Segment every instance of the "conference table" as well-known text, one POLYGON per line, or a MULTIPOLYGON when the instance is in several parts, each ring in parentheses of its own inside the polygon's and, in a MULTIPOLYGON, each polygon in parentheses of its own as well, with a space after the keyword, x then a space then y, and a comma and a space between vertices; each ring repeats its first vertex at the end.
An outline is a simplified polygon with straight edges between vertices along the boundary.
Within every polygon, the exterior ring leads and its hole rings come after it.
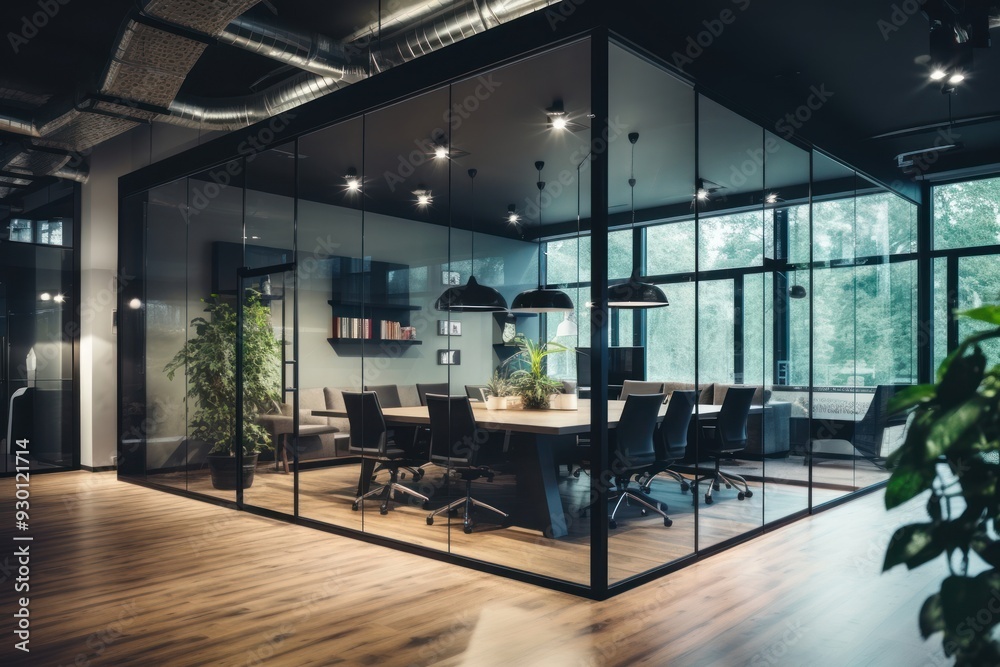
MULTIPOLYGON (((556 460, 556 453, 571 447, 577 436, 591 433, 590 399, 580 399, 578 410, 524 410, 520 409, 488 410, 475 403, 473 413, 478 427, 488 431, 503 432, 516 441, 510 449, 516 466, 518 494, 535 512, 534 526, 548 537, 557 538, 567 535, 567 521, 560 496, 556 460)), ((430 422, 426 406, 383 408, 384 418, 387 426, 427 426, 430 422)), ((612 400, 608 402, 608 428, 616 429, 626 401, 612 400)), ((714 419, 722 406, 698 404, 695 409, 699 419, 714 419)), ((346 418, 346 412, 339 410, 312 410, 313 416, 346 418)), ((667 403, 659 411, 659 422, 665 416, 667 403)), ((752 406, 751 411, 760 411, 760 406, 752 406)), ((363 470, 361 479, 367 479, 363 470)))

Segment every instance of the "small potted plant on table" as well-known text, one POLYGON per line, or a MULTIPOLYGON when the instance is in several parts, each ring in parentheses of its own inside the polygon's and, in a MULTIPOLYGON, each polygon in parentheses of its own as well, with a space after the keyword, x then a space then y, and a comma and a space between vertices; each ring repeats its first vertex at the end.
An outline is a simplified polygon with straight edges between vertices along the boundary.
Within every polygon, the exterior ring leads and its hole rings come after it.
POLYGON ((550 396, 562 391, 563 385, 561 381, 549 377, 545 372, 545 358, 549 355, 566 351, 570 349, 553 341, 540 344, 520 335, 516 340, 521 349, 510 359, 524 366, 509 374, 514 394, 520 397, 523 409, 547 409, 550 404, 550 396))
POLYGON ((508 398, 513 394, 513 386, 506 376, 497 369, 493 374, 486 386, 486 408, 492 410, 503 409, 507 409, 508 405, 508 398))

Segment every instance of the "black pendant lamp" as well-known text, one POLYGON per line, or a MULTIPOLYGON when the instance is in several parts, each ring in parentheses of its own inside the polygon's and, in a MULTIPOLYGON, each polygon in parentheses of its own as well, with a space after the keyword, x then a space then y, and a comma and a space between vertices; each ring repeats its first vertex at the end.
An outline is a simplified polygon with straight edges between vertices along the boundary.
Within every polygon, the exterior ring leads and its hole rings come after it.
POLYGON ((477 174, 477 169, 469 169, 468 173, 470 178, 472 190, 473 221, 471 267, 469 281, 464 285, 452 287, 446 290, 435 302, 435 308, 442 311, 455 312, 502 312, 507 311, 507 303, 505 299, 497 290, 479 283, 474 276, 474 242, 475 214, 474 181, 477 174))
MULTIPOLYGON (((559 289, 546 289, 541 284, 541 240, 539 236, 539 288, 523 291, 516 296, 511 307, 511 312, 534 313, 567 312, 574 312, 574 305, 569 295, 559 289)), ((545 163, 537 160, 534 165, 538 173, 538 180, 536 184, 538 191, 538 211, 539 233, 541 229, 541 194, 546 184, 541 180, 541 172, 545 163)))
MULTIPOLYGON (((611 285, 608 290, 609 297, 608 306, 614 308, 630 309, 663 307, 669 305, 669 301, 661 288, 650 283, 642 282, 639 272, 639 268, 635 266, 630 277, 624 282, 611 285)), ((638 132, 632 132, 627 136, 632 146, 631 170, 631 176, 628 182, 631 194, 631 226, 634 231, 635 216, 634 189, 636 182, 634 175, 634 155, 635 145, 639 137, 638 132)))

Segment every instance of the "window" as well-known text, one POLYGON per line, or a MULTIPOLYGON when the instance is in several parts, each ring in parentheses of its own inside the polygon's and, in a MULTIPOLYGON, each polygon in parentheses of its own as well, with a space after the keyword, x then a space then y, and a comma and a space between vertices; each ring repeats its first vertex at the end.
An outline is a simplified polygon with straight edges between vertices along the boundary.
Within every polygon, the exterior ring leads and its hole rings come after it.
POLYGON ((934 220, 933 225, 933 244, 935 250, 973 247, 1000 244, 1000 177, 938 186, 934 188, 933 197, 934 220))
POLYGON ((701 271, 762 265, 765 239, 764 228, 765 213, 762 209, 749 212, 701 219, 699 239, 699 267, 701 271))
POLYGON ((10 241, 31 243, 33 240, 33 221, 25 219, 12 219, 9 224, 10 236, 10 241))
POLYGON ((658 275, 695 272, 695 229, 693 219, 679 222, 657 225, 646 228, 646 275, 658 275))

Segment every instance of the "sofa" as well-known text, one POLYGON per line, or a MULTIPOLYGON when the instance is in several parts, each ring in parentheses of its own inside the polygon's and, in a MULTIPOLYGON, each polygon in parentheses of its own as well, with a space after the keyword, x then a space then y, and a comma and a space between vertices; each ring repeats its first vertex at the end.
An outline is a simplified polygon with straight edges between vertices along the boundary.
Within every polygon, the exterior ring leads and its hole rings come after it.
MULTIPOLYGON (((763 406, 763 412, 750 415, 747 426, 748 436, 747 448, 741 453, 740 457, 754 458, 787 456, 790 448, 789 427, 792 407, 790 403, 771 400, 771 390, 756 385, 752 405, 763 406)), ((703 405, 722 405, 728 390, 735 385, 722 383, 708 383, 700 385, 699 403, 703 405)), ((664 382, 665 390, 667 394, 675 390, 689 390, 694 388, 694 383, 664 382)))
MULTIPOLYGON (((327 410, 345 412, 346 408, 343 398, 343 391, 353 391, 349 388, 324 387, 299 390, 299 426, 300 436, 296 447, 300 461, 331 459, 349 455, 350 431, 349 420, 345 417, 325 417, 312 415, 313 410, 327 410)), ((292 404, 283 403, 276 405, 275 412, 259 416, 258 421, 269 433, 276 448, 276 457, 287 461, 292 445, 288 436, 292 433, 292 404), (285 448, 284 453, 279 447, 279 442, 285 448)), ((420 406, 419 396, 415 385, 396 385, 402 406, 420 406)))

